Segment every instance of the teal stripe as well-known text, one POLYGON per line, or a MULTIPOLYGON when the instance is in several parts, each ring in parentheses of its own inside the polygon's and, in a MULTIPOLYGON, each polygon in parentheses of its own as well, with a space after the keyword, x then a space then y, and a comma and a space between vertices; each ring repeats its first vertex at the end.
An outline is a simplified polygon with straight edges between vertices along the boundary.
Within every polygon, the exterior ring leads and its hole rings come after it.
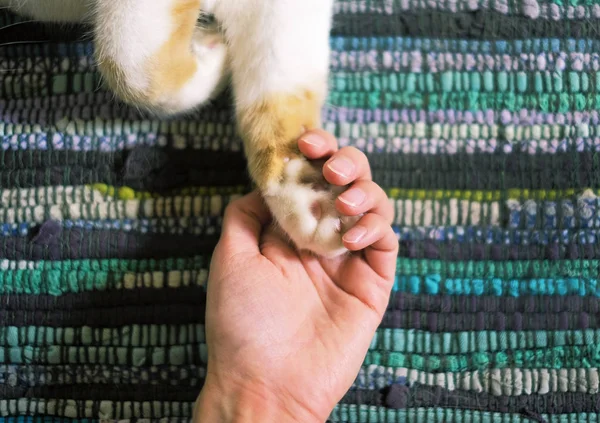
MULTIPOLYGON (((86 420, 76 419, 74 423, 81 421, 92 423, 100 414, 102 420, 114 423, 125 423, 122 419, 137 419, 141 418, 152 419, 144 423, 194 423, 190 420, 195 402, 153 400, 141 401, 105 401, 96 398, 85 401, 77 401, 67 398, 62 399, 29 398, 5 400, 0 398, 0 416, 35 415, 50 414, 72 418, 78 416, 86 420)), ((138 420, 135 423, 143 423, 138 420)))
POLYGON ((206 363, 206 344, 193 344, 189 343, 184 345, 174 345, 167 347, 117 347, 95 346, 80 346, 14 347, 0 348, 0 364, 87 364, 87 363, 145 366, 200 364, 191 362, 194 357, 200 356, 202 363, 206 363))
POLYGON ((370 348, 372 350, 383 350, 394 352, 443 355, 448 354, 464 354, 480 352, 496 352, 527 349, 540 349, 555 347, 596 345, 600 344, 600 330, 546 331, 471 331, 436 333, 421 331, 413 329, 378 329, 373 338, 370 348))
POLYGON ((413 259, 401 258, 397 262, 397 274, 402 275, 414 275, 443 274, 449 278, 476 278, 487 279, 491 278, 514 279, 539 278, 596 278, 600 273, 600 260, 527 260, 498 262, 494 261, 461 261, 451 262, 439 260, 413 259))
POLYGON ((459 296, 464 295, 510 297, 552 295, 571 295, 600 297, 600 287, 597 279, 576 278, 560 279, 529 279, 525 280, 513 279, 508 280, 499 278, 487 279, 444 278, 441 274, 429 274, 427 275, 398 275, 393 286, 394 291, 414 294, 459 296))
MULTIPOLYGON (((419 108, 430 111, 451 109, 472 111, 492 109, 499 110, 505 109, 514 112, 524 109, 530 109, 548 112, 580 111, 600 108, 600 96, 594 88, 600 84, 595 75, 568 73, 564 76, 538 72, 529 76, 490 71, 481 73, 469 73, 457 72, 455 77, 449 72, 438 74, 389 74, 378 79, 369 78, 360 73, 351 77, 352 84, 342 78, 345 73, 333 73, 330 77, 332 84, 327 101, 331 106, 372 109, 383 108, 419 108), (531 92, 526 89, 533 86, 531 92)), ((86 87, 81 87, 85 93, 97 92, 97 83, 100 78, 97 73, 80 74, 73 74, 69 80, 66 75, 53 75, 55 82, 52 95, 64 94, 76 88, 69 86, 77 79, 75 75, 85 76, 89 81, 86 87)))
MULTIPOLYGON (((426 354, 410 353, 382 350, 369 350, 363 365, 377 365, 389 367, 400 367, 431 372, 456 372, 482 369, 493 367, 500 369, 514 367, 529 369, 554 368, 587 368, 600 367, 600 344, 590 344, 578 346, 555 346, 537 349, 499 350, 491 352, 475 352, 463 354, 426 354)), ((167 347, 127 347, 81 346, 18 347, 0 348, 0 364, 85 364, 89 362, 100 364, 135 365, 139 366, 200 364, 197 360, 205 364, 207 359, 206 344, 184 344, 167 347)))
MULTIPOLYGON (((382 350, 407 353, 428 354, 465 354, 479 352, 493 352, 534 348, 541 348, 600 344, 600 330, 595 329, 563 331, 472 331, 435 333, 411 329, 402 329, 380 328, 375 332, 370 347, 372 351, 382 350)), ((86 326, 79 328, 56 328, 40 326, 18 327, 0 327, 0 339, 5 347, 19 347, 23 349, 45 346, 52 347, 71 346, 86 347, 94 345, 108 347, 162 347, 170 345, 182 345, 188 343, 201 344, 205 341, 204 324, 190 324, 188 325, 132 325, 115 328, 91 328, 86 326)))
MULTIPOLYGON (((523 278, 527 276, 543 278, 563 276, 581 277, 596 277, 600 272, 600 260, 559 260, 555 261, 539 260, 526 260, 502 262, 486 261, 463 261, 449 262, 438 260, 432 260, 399 258, 397 262, 397 272, 402 275, 437 273, 442 272, 449 277, 491 277, 523 278)), ((0 275, 9 269, 19 268, 25 266, 41 270, 84 271, 111 271, 134 272, 196 269, 206 267, 210 260, 209 256, 197 256, 189 258, 173 258, 161 260, 148 259, 144 260, 128 260, 122 259, 47 261, 23 262, 4 260, 0 262, 0 275)))
POLYGON ((443 111, 449 109, 461 111, 472 111, 493 109, 498 110, 504 109, 515 112, 525 109, 546 112, 561 113, 569 111, 580 111, 600 108, 600 95, 594 94, 573 94, 564 92, 548 94, 517 94, 508 92, 498 93, 461 92, 431 94, 416 92, 331 92, 328 99, 328 103, 335 106, 342 107, 373 109, 383 108, 387 109, 408 108, 419 108, 429 111, 443 111))
POLYGON ((570 346, 535 349, 512 350, 493 352, 480 352, 468 354, 446 355, 434 355, 410 354, 386 351, 372 351, 368 352, 363 365, 378 365, 388 367, 399 367, 432 372, 456 372, 474 370, 481 370, 492 367, 501 369, 508 368, 538 369, 547 368, 559 369, 564 368, 589 368, 600 367, 600 344, 594 344, 583 346, 570 346))
MULTIPOLYGON (((600 344, 600 329, 561 331, 469 331, 436 333, 412 329, 379 328, 374 335, 370 347, 372 351, 383 350, 406 353, 429 354, 465 354, 479 352, 493 352, 524 349, 538 349, 565 346, 580 346, 600 344)), ((69 346, 88 347, 93 345, 108 347, 162 347, 170 345, 181 345, 186 343, 201 344, 205 341, 204 324, 190 324, 188 325, 130 325, 117 328, 91 328, 86 326, 79 328, 56 328, 40 326, 18 327, 0 327, 0 339, 5 347, 19 347, 23 349, 46 346, 52 347, 69 346)))
MULTIPOLYGON (((452 422, 475 423, 533 423, 532 418, 522 414, 515 414, 447 408, 430 408, 402 409, 398 410, 381 407, 350 404, 338 404, 330 415, 330 422, 367 423, 377 422, 396 423, 431 423, 452 422)), ((596 423, 600 421, 600 417, 592 413, 576 413, 571 414, 553 415, 544 414, 540 415, 545 422, 550 423, 596 423)))
POLYGON ((198 274, 203 269, 199 268, 178 270, 172 269, 164 271, 148 270, 139 272, 76 270, 26 270, 0 271, 0 295, 13 294, 31 294, 35 295, 44 294, 58 296, 69 293, 77 293, 121 289, 136 289, 141 282, 145 286, 162 289, 168 286, 173 287, 185 286, 183 273, 189 272, 187 284, 192 287, 201 284, 205 281, 198 278, 198 274), (150 277, 146 277, 149 273, 153 273, 150 277), (177 282, 172 284, 171 279, 177 282))
POLYGON ((30 346, 28 347, 43 346, 70 345, 89 346, 93 345, 142 347, 151 346, 164 346, 191 343, 200 343, 205 341, 204 325, 200 324, 174 325, 152 325, 129 325, 116 328, 92 328, 88 326, 73 328, 59 328, 40 326, 17 327, 13 326, 0 327, 0 344, 5 347, 30 346))
POLYGON ((594 92, 600 90, 600 73, 545 71, 516 72, 496 71, 473 72, 461 71, 446 71, 439 73, 422 73, 406 72, 402 73, 374 72, 333 72, 330 77, 330 89, 334 92, 367 92, 380 94, 381 92, 424 93, 449 93, 454 92, 491 93, 495 92, 526 93, 577 93, 594 92))
MULTIPOLYGON (((70 293, 79 293, 119 289, 135 289, 139 284, 125 281, 146 281, 148 285, 159 289, 169 286, 178 287, 183 285, 183 275, 178 273, 187 271, 193 277, 189 284, 196 285, 203 282, 195 279, 197 273, 207 268, 207 264, 197 261, 198 268, 181 269, 176 264, 169 270, 152 270, 147 267, 136 272, 127 271, 83 270, 64 270, 47 270, 33 269, 0 271, 0 295, 21 294, 37 295, 44 294, 58 296, 70 293), (152 280, 145 277, 146 272, 153 272, 152 280)), ((441 274, 451 274, 451 271, 442 273, 402 274, 397 275, 393 288, 394 292, 404 292, 413 294, 458 296, 463 295, 509 297, 549 295, 571 295, 600 297, 600 287, 597 279, 581 277, 555 278, 508 279, 500 277, 489 278, 465 277, 461 278, 451 277, 444 278, 441 274)), ((170 266, 159 266, 166 269, 170 266)), ((399 268, 399 273, 405 269, 399 268)))

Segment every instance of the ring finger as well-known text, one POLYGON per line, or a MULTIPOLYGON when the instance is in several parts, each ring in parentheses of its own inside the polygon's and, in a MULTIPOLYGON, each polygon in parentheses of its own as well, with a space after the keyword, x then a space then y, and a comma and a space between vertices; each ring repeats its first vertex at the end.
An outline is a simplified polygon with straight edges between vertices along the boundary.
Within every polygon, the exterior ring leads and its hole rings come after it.
POLYGON ((366 213, 372 213, 382 216, 391 225, 394 218, 394 210, 392 204, 384 190, 378 185, 372 181, 368 180, 359 180, 353 184, 336 199, 336 207, 339 212, 348 216, 355 216, 366 213))

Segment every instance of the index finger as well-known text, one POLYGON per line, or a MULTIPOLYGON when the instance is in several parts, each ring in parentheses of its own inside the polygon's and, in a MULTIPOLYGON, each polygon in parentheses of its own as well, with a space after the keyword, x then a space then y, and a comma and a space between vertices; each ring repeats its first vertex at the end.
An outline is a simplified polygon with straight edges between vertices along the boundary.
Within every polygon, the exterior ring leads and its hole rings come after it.
POLYGON ((320 129, 316 129, 314 130, 308 131, 301 136, 298 142, 298 146, 302 154, 303 154, 310 160, 316 160, 328 158, 338 150, 338 143, 336 138, 332 134, 320 129))

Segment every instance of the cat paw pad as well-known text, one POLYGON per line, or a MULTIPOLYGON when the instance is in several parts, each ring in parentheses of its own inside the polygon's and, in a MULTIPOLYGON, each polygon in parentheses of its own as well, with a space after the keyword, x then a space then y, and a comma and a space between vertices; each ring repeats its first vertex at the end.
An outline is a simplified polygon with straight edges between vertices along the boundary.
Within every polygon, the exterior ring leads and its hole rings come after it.
POLYGON ((342 242, 342 238, 346 231, 356 223, 360 217, 340 215, 335 207, 336 198, 347 188, 330 185, 324 178, 322 174, 322 162, 316 163, 311 163, 301 157, 286 161, 284 168, 284 174, 280 181, 271 184, 263 193, 264 198, 280 228, 286 233, 298 249, 309 251, 317 255, 325 257, 334 257, 343 254, 347 251, 342 242))

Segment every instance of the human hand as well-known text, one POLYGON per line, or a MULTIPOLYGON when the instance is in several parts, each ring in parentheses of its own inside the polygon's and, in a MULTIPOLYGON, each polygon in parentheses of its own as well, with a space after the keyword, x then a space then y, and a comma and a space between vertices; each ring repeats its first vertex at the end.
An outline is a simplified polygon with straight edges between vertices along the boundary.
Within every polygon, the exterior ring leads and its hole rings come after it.
POLYGON ((344 244, 352 253, 330 260, 321 259, 295 250, 273 227, 268 210, 257 193, 250 194, 230 204, 225 213, 222 235, 213 256, 207 290, 206 337, 208 348, 208 368, 205 383, 196 405, 194 422, 324 422, 354 381, 386 309, 394 278, 399 243, 392 229, 393 209, 383 190, 372 181, 370 167, 364 154, 353 148, 337 149, 337 141, 324 131, 310 131, 298 141, 302 153, 311 160, 330 157, 322 171, 329 183, 341 186, 352 184, 337 200, 336 207, 344 215, 364 215, 344 237, 344 244), (332 161, 349 166, 344 176, 330 167, 332 161))

